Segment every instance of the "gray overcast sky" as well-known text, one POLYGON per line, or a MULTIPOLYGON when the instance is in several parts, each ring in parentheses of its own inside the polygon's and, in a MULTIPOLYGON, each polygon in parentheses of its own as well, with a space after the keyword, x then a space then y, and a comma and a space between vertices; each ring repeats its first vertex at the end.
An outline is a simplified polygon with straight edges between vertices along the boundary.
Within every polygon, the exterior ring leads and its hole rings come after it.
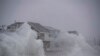
POLYGON ((99 19, 97 15, 97 10, 96 1, 92 0, 3 0, 5 1, 1 0, 5 3, 2 3, 1 7, 1 9, 3 5, 2 15, 4 16, 1 16, 0 24, 10 24, 14 22, 15 20, 18 21, 29 21, 38 22, 44 25, 50 26, 63 30, 61 31, 76 30, 82 33, 84 36, 89 37, 99 37, 99 33, 100 33, 98 30, 99 19))

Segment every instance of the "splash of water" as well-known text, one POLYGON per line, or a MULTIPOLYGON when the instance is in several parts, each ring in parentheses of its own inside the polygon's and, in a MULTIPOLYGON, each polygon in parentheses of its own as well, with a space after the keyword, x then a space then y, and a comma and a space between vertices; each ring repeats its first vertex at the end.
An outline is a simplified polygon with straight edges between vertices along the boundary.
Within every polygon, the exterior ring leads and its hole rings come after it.
POLYGON ((82 34, 75 35, 77 34, 71 34, 63 32, 61 32, 59 36, 55 41, 58 46, 57 48, 56 46, 56 49, 57 51, 54 50, 53 52, 47 52, 47 54, 48 56, 50 55, 55 56, 99 56, 100 55, 98 51, 93 48, 85 41, 84 36, 80 35, 82 34), (49 54, 49 55, 48 55, 48 54, 49 54))
POLYGON ((37 37, 37 31, 36 33, 33 29, 32 31, 30 27, 27 23, 24 23, 16 32, 7 34, 0 34, 0 38, 2 38, 2 41, 0 41, 0 56, 45 56, 44 53, 42 40, 38 40, 36 39, 37 37))

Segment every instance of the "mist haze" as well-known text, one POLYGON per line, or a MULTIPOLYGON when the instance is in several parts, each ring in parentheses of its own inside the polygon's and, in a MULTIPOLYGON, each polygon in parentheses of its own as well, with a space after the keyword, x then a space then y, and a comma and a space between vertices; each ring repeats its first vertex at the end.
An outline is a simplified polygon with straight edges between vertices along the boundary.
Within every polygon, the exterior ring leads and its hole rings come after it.
POLYGON ((25 21, 23 22, 29 21, 41 23, 42 25, 51 26, 55 28, 59 29, 66 32, 67 31, 72 30, 76 30, 84 35, 89 43, 92 45, 93 44, 100 44, 98 43, 100 39, 99 35, 100 37, 100 32, 99 27, 100 29, 99 23, 100 19, 99 18, 99 5, 98 7, 99 2, 98 1, 90 0, 1 0, 0 5, 1 3, 0 7, 1 11, 0 12, 2 12, 0 17, 1 17, 0 22, 1 26, 3 24, 8 25, 15 22, 15 20, 18 21, 25 21))

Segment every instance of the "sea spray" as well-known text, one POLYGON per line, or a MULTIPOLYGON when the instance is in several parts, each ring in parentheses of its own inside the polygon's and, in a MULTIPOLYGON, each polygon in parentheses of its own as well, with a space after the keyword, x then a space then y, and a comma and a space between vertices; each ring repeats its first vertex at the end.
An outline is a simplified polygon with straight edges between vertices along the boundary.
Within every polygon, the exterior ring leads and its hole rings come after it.
POLYGON ((0 56, 45 56, 44 53, 43 45, 42 40, 38 39, 40 40, 35 39, 37 38, 37 31, 36 33, 33 29, 32 31, 30 27, 27 23, 24 23, 20 28, 16 30, 16 32, 11 33, 7 34, 3 33, 5 34, 0 34, 0 39, 3 41, 0 41, 0 56))
POLYGON ((55 41, 57 45, 58 46, 54 48, 58 49, 56 51, 54 50, 51 52, 47 52, 46 56, 47 54, 49 56, 51 54, 53 56, 100 56, 99 52, 93 48, 86 42, 85 37, 81 34, 80 33, 76 34, 70 34, 65 32, 61 32, 57 38, 56 40, 55 38, 55 41))

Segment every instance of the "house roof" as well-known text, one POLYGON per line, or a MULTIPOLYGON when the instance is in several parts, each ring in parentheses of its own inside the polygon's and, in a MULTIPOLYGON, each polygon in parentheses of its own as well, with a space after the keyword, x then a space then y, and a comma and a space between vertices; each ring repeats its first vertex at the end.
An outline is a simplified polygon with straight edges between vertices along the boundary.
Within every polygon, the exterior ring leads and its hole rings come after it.
POLYGON ((29 25, 31 25, 32 29, 36 30, 38 32, 49 32, 49 29, 45 28, 45 27, 38 23, 28 22, 29 25))
MULTIPOLYGON (((50 30, 46 28, 45 27, 45 26, 40 25, 42 24, 32 22, 28 22, 28 23, 31 27, 32 29, 38 32, 50 32, 50 30)), ((18 29, 24 22, 16 22, 12 24, 7 27, 16 27, 16 25, 18 29)))
POLYGON ((15 27, 18 25, 19 28, 24 22, 16 22, 10 25, 7 26, 10 27, 16 26, 15 27))

